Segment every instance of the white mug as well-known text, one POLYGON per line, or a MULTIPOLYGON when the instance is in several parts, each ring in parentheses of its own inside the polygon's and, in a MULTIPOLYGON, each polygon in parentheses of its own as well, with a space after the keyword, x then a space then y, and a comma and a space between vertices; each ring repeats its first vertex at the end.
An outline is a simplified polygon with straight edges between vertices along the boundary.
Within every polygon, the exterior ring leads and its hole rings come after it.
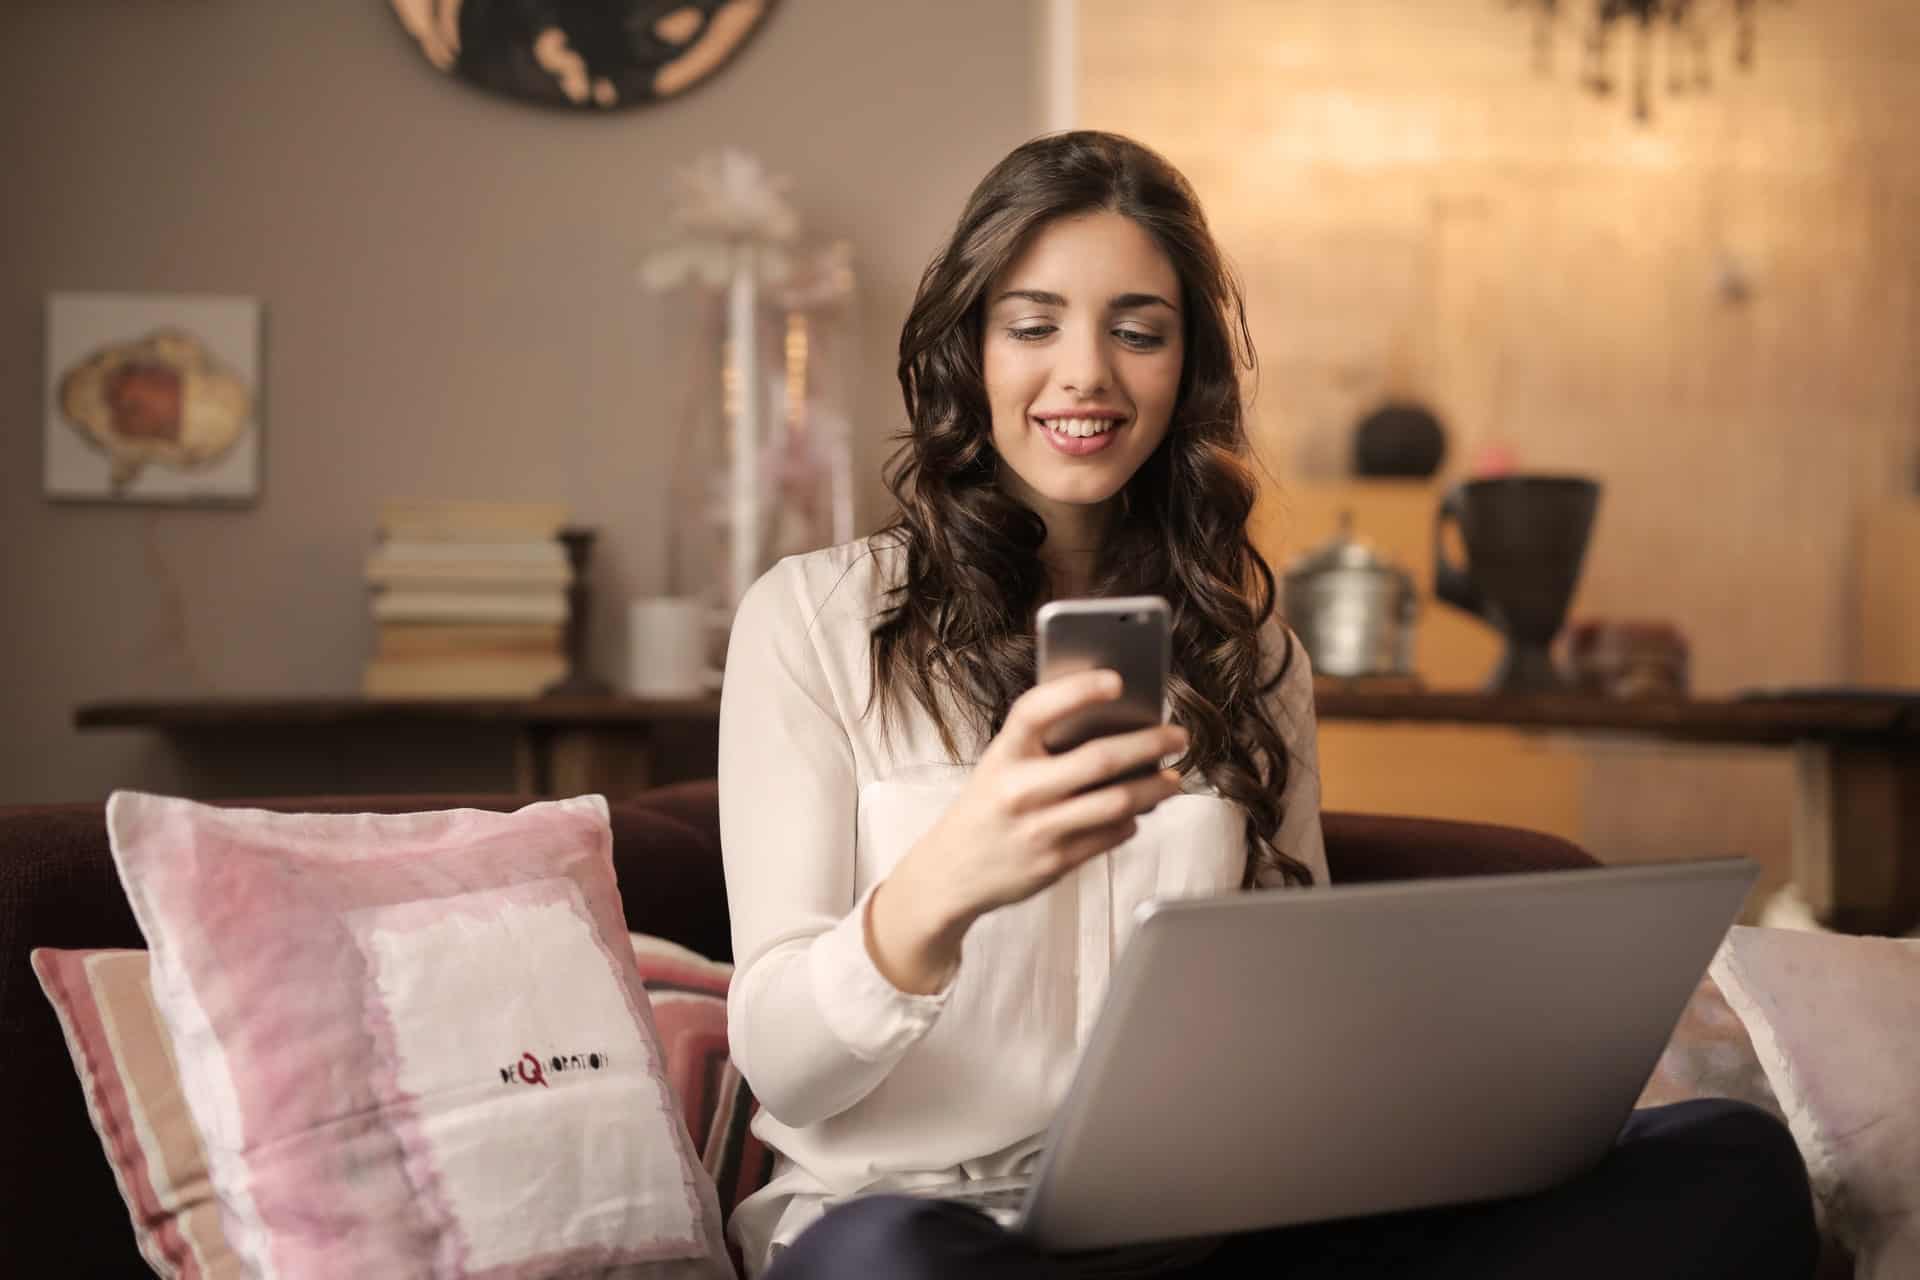
POLYGON ((708 685, 705 646, 704 608, 698 599, 681 597, 646 597, 630 602, 628 612, 629 692, 638 697, 667 698, 696 696, 706 691, 708 685))

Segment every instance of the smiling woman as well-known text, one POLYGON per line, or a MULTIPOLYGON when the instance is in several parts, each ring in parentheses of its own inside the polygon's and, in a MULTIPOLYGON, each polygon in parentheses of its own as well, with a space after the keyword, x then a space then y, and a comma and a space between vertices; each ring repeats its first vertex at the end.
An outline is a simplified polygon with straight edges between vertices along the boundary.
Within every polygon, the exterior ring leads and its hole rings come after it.
MULTIPOLYGON (((1245 534, 1254 493, 1241 417, 1239 359, 1249 351, 1236 292, 1186 181, 1155 152, 1116 135, 1078 132, 1040 138, 1018 149, 984 178, 926 271, 902 330, 899 371, 910 427, 889 471, 901 515, 873 538, 781 561, 739 603, 728 651, 720 721, 720 821, 738 968, 728 1001, 732 1056, 763 1105, 753 1130, 782 1159, 773 1181, 737 1208, 732 1226, 753 1275, 847 1190, 884 1191, 1029 1173, 1139 907, 1149 896, 1288 887, 1324 880, 1309 673, 1304 654, 1273 616, 1274 579, 1245 534), (1050 751, 1051 727, 1118 694, 1114 672, 1083 672, 1035 683, 1034 613, 1045 601, 1074 596, 1161 596, 1171 613, 1170 722, 1050 751)), ((896 1258, 875 1260, 829 1248, 803 1276, 934 1274, 896 1258)))

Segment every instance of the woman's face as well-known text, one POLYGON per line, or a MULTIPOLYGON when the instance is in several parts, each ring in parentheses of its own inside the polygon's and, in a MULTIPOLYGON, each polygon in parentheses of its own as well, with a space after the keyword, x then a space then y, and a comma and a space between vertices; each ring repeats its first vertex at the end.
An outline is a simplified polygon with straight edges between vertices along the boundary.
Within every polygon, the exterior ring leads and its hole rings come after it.
POLYGON ((1103 211, 1044 224, 988 290, 982 346, 982 362, 994 445, 1004 463, 1003 484, 1056 529, 1112 499, 1165 437, 1177 396, 1184 357, 1180 282, 1171 262, 1139 224, 1121 214, 1103 211))

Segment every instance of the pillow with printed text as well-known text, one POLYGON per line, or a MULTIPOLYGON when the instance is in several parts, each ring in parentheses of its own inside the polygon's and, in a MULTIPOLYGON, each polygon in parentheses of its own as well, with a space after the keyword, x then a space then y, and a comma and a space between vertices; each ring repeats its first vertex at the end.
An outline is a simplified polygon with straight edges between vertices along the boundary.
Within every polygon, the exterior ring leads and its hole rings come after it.
MULTIPOLYGON (((615 887, 607 809, 599 795, 531 804, 508 814, 469 809, 407 814, 284 814, 120 791, 107 804, 112 852, 149 949, 151 1007, 172 1059, 226 1244, 249 1274, 524 1275, 578 1271, 678 1279, 729 1275, 713 1182, 698 1157, 674 1093, 615 887)), ((77 992, 84 973, 43 952, 35 967, 77 992)), ((160 1197, 145 1205, 115 1162, 136 1222, 160 1197)), ((98 1071, 88 1101, 101 1123, 98 1071)), ((142 1237, 150 1261, 161 1244, 142 1237)))

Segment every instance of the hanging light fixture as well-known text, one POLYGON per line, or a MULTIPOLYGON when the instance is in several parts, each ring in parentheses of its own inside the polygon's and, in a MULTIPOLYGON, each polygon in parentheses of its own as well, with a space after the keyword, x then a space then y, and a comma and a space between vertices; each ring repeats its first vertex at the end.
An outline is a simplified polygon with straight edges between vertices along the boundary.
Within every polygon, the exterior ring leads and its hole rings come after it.
POLYGON ((1708 89, 1712 84, 1710 27, 1731 22, 1734 65, 1744 71, 1753 66, 1759 0, 1536 0, 1509 0, 1509 5, 1523 5, 1535 11, 1534 55, 1538 70, 1551 72, 1555 29, 1562 14, 1584 9, 1580 39, 1582 54, 1581 84, 1599 96, 1610 96, 1617 87, 1613 49, 1623 34, 1631 41, 1633 111, 1636 119, 1650 120, 1657 64, 1663 65, 1666 92, 1673 97, 1708 89))

